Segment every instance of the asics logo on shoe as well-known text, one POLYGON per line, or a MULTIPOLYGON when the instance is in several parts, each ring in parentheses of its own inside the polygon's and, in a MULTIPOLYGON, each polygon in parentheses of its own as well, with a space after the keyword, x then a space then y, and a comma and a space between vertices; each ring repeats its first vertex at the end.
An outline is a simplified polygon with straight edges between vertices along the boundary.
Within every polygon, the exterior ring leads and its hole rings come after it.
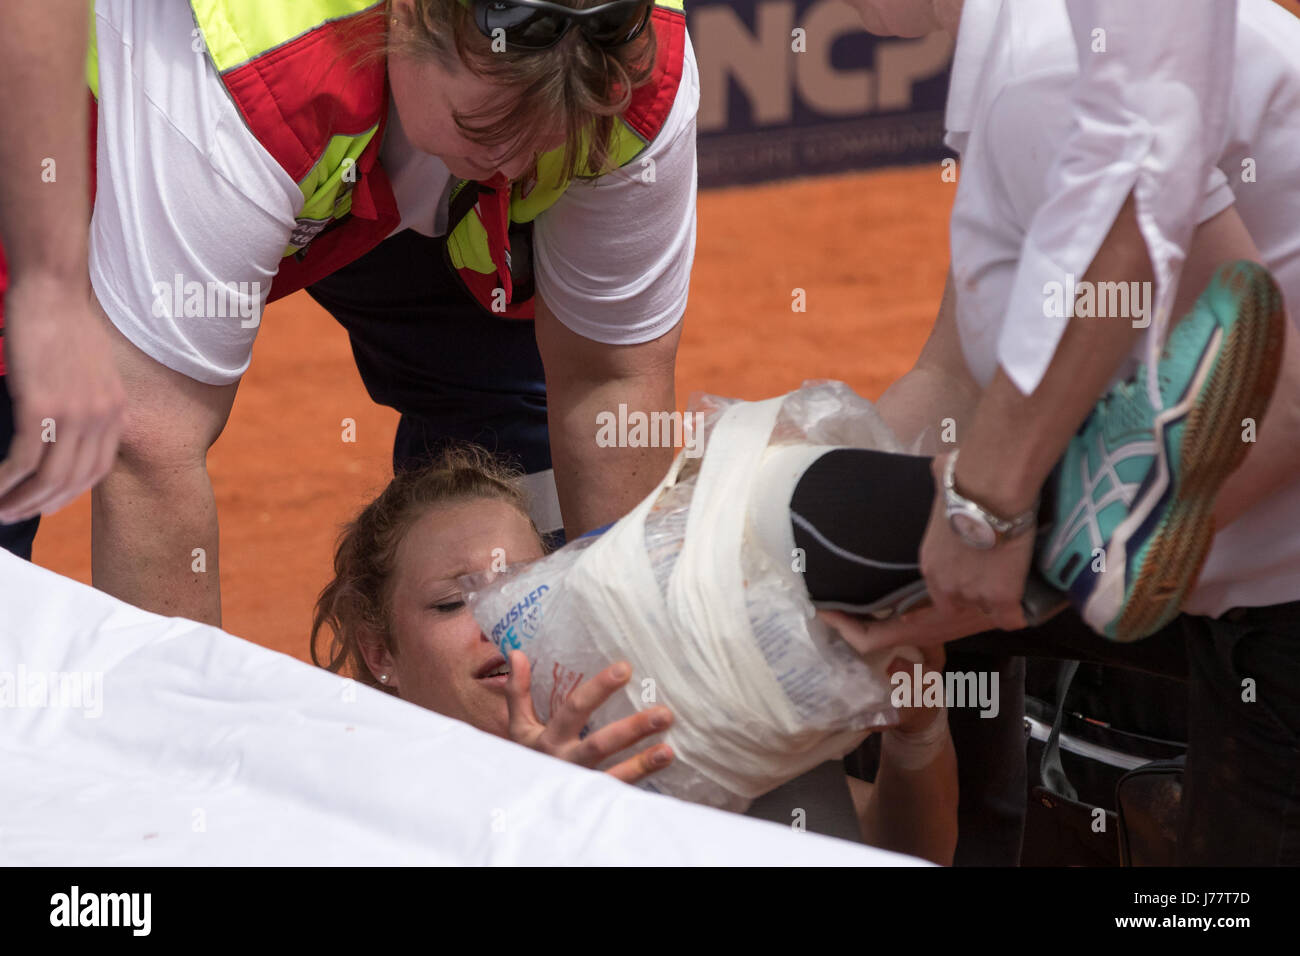
POLYGON ((1080 532, 1087 528, 1092 550, 1107 545, 1107 538, 1101 529, 1100 512, 1113 504, 1120 503, 1127 509, 1131 506, 1141 483, 1123 481, 1118 472, 1118 465, 1131 459, 1140 457, 1148 459, 1157 454, 1157 443, 1153 440, 1133 440, 1113 450, 1106 449, 1102 434, 1096 436, 1096 470, 1090 473, 1089 455, 1081 455, 1077 461, 1082 492, 1073 510, 1063 518, 1051 535, 1045 559, 1048 564, 1054 564, 1080 532))

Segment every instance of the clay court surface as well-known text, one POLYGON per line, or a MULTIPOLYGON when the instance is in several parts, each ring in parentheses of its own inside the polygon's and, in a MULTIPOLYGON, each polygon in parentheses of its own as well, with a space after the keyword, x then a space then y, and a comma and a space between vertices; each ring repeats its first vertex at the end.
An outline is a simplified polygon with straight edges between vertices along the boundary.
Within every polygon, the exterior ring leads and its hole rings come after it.
MULTIPOLYGON (((679 407, 698 389, 753 400, 794 389, 806 378, 840 378, 873 400, 911 364, 925 341, 939 301, 947 262, 947 218, 957 185, 943 182, 938 164, 699 194, 697 254, 676 376, 679 407), (792 312, 792 292, 805 289, 807 312, 792 312)), ((387 482, 397 414, 370 401, 361 384, 342 328, 302 292, 271 306, 264 315, 250 370, 242 382, 229 425, 208 458, 221 518, 221 581, 226 631, 306 660, 312 603, 328 577, 338 527, 387 482), (356 443, 341 441, 346 417, 356 420, 356 443)), ((34 547, 36 562, 88 584, 90 508, 89 495, 43 522, 34 547)))

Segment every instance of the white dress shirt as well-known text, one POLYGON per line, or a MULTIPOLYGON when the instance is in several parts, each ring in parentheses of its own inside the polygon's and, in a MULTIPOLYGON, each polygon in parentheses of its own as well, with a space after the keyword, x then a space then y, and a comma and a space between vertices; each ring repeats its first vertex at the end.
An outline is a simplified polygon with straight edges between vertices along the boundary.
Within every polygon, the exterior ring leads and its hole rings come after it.
POLYGON ((1012 379, 1026 394, 1034 390, 1046 369, 1069 314, 1046 327, 1041 321, 1044 283, 1082 277, 1131 191, 1136 203, 1137 219, 1155 269, 1154 326, 1162 329, 1173 304, 1179 274, 1198 215, 1202 191, 1224 146, 1233 58, 1237 8, 1236 0, 1066 0, 1079 65, 1072 106, 1073 125, 1046 178, 1046 201, 1037 209, 1024 242, 1000 348, 1012 379))
MULTIPOLYGON (((1152 312, 1170 308, 1192 228, 1233 204, 1290 304, 1300 302, 1300 22, 1270 0, 1241 0, 1232 25, 1219 23, 1230 3, 1082 0, 966 0, 957 42, 947 114, 948 142, 963 158, 951 223, 951 246, 958 328, 966 361, 977 381, 986 387, 1000 365, 1020 389, 1029 393, 1040 383, 1070 315, 1046 315, 1044 287, 1049 281, 1081 280, 1129 192, 1137 197, 1139 224, 1151 254, 1158 282, 1152 312), (1093 28, 1106 29, 1107 53, 1092 53, 1093 28)), ((1300 481, 1261 502, 1219 534, 1186 610, 1214 616, 1234 606, 1261 606, 1300 599, 1300 486, 1300 481)))

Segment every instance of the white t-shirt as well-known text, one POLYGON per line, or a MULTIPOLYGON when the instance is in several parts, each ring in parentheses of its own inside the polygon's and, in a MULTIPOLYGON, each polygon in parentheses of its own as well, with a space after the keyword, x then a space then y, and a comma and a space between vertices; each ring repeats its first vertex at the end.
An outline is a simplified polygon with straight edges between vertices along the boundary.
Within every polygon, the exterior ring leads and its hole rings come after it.
MULTIPOLYGON (((986 387, 999 365, 1039 359, 1005 347, 1014 322, 1031 324, 1025 335, 1043 335, 1047 323, 1040 300, 1033 316, 1008 316, 1023 245, 1036 216, 1050 200, 1048 171, 1061 146, 1073 132, 1078 52, 1064 0, 966 0, 954 63, 947 143, 962 154, 961 176, 951 221, 951 248, 956 297, 956 318, 964 356, 975 380, 986 387)), ((1226 138, 1201 192, 1197 222, 1203 222, 1233 204, 1290 304, 1293 324, 1300 295, 1300 134, 1300 21, 1270 0, 1240 0, 1226 138), (1257 175, 1243 178, 1243 161, 1250 158, 1257 175)), ((1300 599, 1300 484, 1300 480, 1256 505, 1217 536, 1186 611, 1216 616, 1235 606, 1263 606, 1300 599)), ((1082 205, 1072 210, 1075 220, 1115 214, 1118 207, 1101 210, 1082 205)), ((1018 370, 1031 378, 1042 370, 1024 366, 1018 370)))
MULTIPOLYGON (((248 367, 261 309, 302 204, 301 191, 246 127, 197 39, 189 5, 175 0, 96 0, 96 23, 100 86, 96 201, 92 218, 89 262, 92 287, 110 319, 130 341, 161 364, 208 385, 237 381, 248 367)), ((594 181, 576 183, 535 222, 536 289, 559 320, 576 333, 606 344, 633 344, 651 340, 670 330, 684 315, 694 251, 696 188, 695 120, 699 99, 698 69, 688 39, 680 87, 664 128, 636 162, 594 181), (654 160, 654 183, 642 181, 643 158, 654 160)), ((403 228, 438 236, 446 231, 445 199, 451 176, 441 161, 410 146, 393 111, 380 159, 392 182, 403 228)))

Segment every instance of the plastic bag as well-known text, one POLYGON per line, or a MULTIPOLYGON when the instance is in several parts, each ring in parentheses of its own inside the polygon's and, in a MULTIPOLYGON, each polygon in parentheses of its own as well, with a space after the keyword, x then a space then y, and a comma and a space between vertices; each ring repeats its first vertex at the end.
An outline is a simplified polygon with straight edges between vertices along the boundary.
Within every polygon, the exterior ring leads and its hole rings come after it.
POLYGON ((468 602, 483 631, 504 654, 520 649, 532 663, 532 697, 538 717, 545 723, 573 689, 612 663, 623 659, 633 667, 630 682, 592 715, 586 733, 658 703, 672 710, 676 721, 664 737, 677 755, 673 763, 641 785, 647 789, 730 810, 744 811, 752 800, 821 763, 847 754, 873 729, 896 723, 885 669, 892 652, 864 660, 816 617, 795 568, 781 565, 754 545, 747 530, 747 497, 764 450, 773 444, 800 443, 899 450, 898 443, 870 404, 840 382, 816 382, 769 402, 749 403, 707 395, 693 395, 687 419, 703 428, 703 458, 677 457, 666 479, 635 509, 600 535, 586 536, 535 562, 461 579, 468 602))

